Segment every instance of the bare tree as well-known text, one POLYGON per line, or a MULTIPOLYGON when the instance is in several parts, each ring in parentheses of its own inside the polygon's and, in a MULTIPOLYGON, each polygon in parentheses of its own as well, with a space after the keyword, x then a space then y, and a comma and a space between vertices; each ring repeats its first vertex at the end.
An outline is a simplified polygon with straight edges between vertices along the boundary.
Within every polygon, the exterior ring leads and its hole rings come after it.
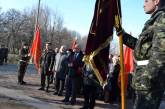
POLYGON ((87 40, 87 36, 83 36, 80 41, 80 44, 82 48, 82 51, 85 51, 86 47, 87 40))
MULTIPOLYGON (((0 39, 0 44, 6 44, 6 45, 10 50, 10 52, 15 53, 16 53, 21 46, 22 41, 23 42, 26 42, 30 44, 30 46, 32 42, 34 37, 35 27, 37 12, 37 8, 25 9, 23 12, 21 12, 15 9, 9 9, 9 10, 5 12, 1 12, 1 8, 0 11, 0 35, 1 41, 0 39)), ((54 47, 59 47, 64 44, 68 46, 68 48, 71 47, 71 46, 73 39, 77 38, 80 40, 81 40, 81 36, 78 32, 69 30, 69 29, 63 26, 64 24, 63 17, 61 16, 56 12, 52 12, 50 8, 46 6, 42 6, 41 9, 39 19, 39 23, 41 30, 41 35, 43 44, 46 41, 51 41, 54 47)))
POLYGON ((23 39, 26 40, 25 36, 24 38, 20 37, 21 27, 24 23, 25 19, 24 20, 22 14, 18 11, 14 9, 11 9, 7 11, 5 15, 5 17, 4 26, 8 34, 6 35, 7 37, 8 46, 7 44, 8 48, 9 47, 11 51, 15 52, 15 48, 17 48, 19 43, 20 41, 21 43, 23 39), (17 38, 18 37, 20 38, 17 38))

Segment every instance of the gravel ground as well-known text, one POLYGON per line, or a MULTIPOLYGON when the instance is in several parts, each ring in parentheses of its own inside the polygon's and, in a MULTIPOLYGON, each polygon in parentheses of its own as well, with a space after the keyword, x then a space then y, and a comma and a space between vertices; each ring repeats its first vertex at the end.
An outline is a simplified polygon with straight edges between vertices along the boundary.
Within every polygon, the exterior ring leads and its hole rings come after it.
MULTIPOLYGON (((47 93, 44 91, 39 91, 38 89, 40 85, 40 76, 37 72, 33 65, 29 65, 27 68, 27 71, 24 80, 28 83, 25 85, 18 85, 17 82, 17 65, 9 64, 5 65, 1 65, 0 68, 0 109, 77 109, 81 107, 83 103, 83 98, 78 98, 77 101, 76 105, 72 106, 73 105, 66 105, 60 101, 65 98, 63 97, 65 96, 57 96, 53 95, 53 85, 51 85, 50 91, 51 92, 47 93)), ((103 101, 97 100, 96 104, 95 109, 120 109, 120 105, 118 104, 105 104, 103 101)), ((132 104, 131 100, 127 100, 127 109, 132 109, 132 104)), ((165 105, 164 100, 161 105, 160 109, 165 109, 165 105)))

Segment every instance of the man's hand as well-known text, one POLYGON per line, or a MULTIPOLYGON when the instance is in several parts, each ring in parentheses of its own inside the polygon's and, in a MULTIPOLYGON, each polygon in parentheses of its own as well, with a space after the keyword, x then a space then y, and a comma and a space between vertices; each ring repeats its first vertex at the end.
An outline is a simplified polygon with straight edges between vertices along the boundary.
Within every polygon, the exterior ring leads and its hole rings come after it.
POLYGON ((119 36, 122 34, 124 34, 125 31, 122 29, 118 30, 116 30, 116 35, 119 36))
POLYGON ((40 75, 41 73, 41 67, 39 67, 38 72, 40 75))
POLYGON ((28 54, 29 58, 31 55, 29 52, 28 54))

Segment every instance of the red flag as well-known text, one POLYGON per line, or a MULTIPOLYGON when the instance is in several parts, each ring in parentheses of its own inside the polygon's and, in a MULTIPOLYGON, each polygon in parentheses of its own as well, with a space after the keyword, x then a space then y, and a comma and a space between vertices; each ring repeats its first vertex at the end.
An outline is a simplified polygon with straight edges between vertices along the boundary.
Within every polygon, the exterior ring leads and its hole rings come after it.
POLYGON ((125 47, 124 54, 124 58, 125 72, 126 74, 131 73, 134 71, 134 64, 133 53, 132 49, 126 46, 125 47))
POLYGON ((108 73, 108 64, 109 48, 109 44, 112 39, 114 25, 120 26, 118 22, 114 22, 116 21, 115 19, 120 16, 119 13, 118 6, 121 6, 118 4, 118 0, 96 0, 94 15, 91 26, 88 36, 85 53, 85 55, 84 59, 85 63, 90 64, 92 69, 93 69, 96 76, 101 84, 101 85, 105 82, 107 73, 108 73))
POLYGON ((30 52, 31 54, 31 58, 32 56, 35 65, 38 70, 39 68, 40 61, 41 55, 41 47, 42 49, 41 45, 41 41, 40 30, 39 26, 37 26, 36 29, 35 37, 34 38, 30 52))
MULTIPOLYGON (((125 46, 124 53, 124 68, 125 72, 124 70, 125 76, 125 90, 127 90, 128 80, 128 76, 130 72, 131 74, 134 70, 134 63, 133 54, 133 50, 127 46, 125 46)), ((121 81, 121 75, 120 73, 118 79, 119 87, 122 86, 120 85, 121 81)))

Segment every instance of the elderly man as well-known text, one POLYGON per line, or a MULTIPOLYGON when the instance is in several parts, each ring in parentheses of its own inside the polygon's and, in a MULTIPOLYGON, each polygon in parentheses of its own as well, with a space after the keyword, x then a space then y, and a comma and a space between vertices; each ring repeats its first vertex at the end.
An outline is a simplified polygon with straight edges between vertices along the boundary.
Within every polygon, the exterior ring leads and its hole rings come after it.
POLYGON ((64 45, 63 44, 60 48, 59 52, 56 54, 55 61, 56 59, 54 67, 55 75, 55 90, 54 95, 56 95, 61 96, 64 88, 66 74, 68 69, 67 65, 67 61, 66 46, 64 45))

